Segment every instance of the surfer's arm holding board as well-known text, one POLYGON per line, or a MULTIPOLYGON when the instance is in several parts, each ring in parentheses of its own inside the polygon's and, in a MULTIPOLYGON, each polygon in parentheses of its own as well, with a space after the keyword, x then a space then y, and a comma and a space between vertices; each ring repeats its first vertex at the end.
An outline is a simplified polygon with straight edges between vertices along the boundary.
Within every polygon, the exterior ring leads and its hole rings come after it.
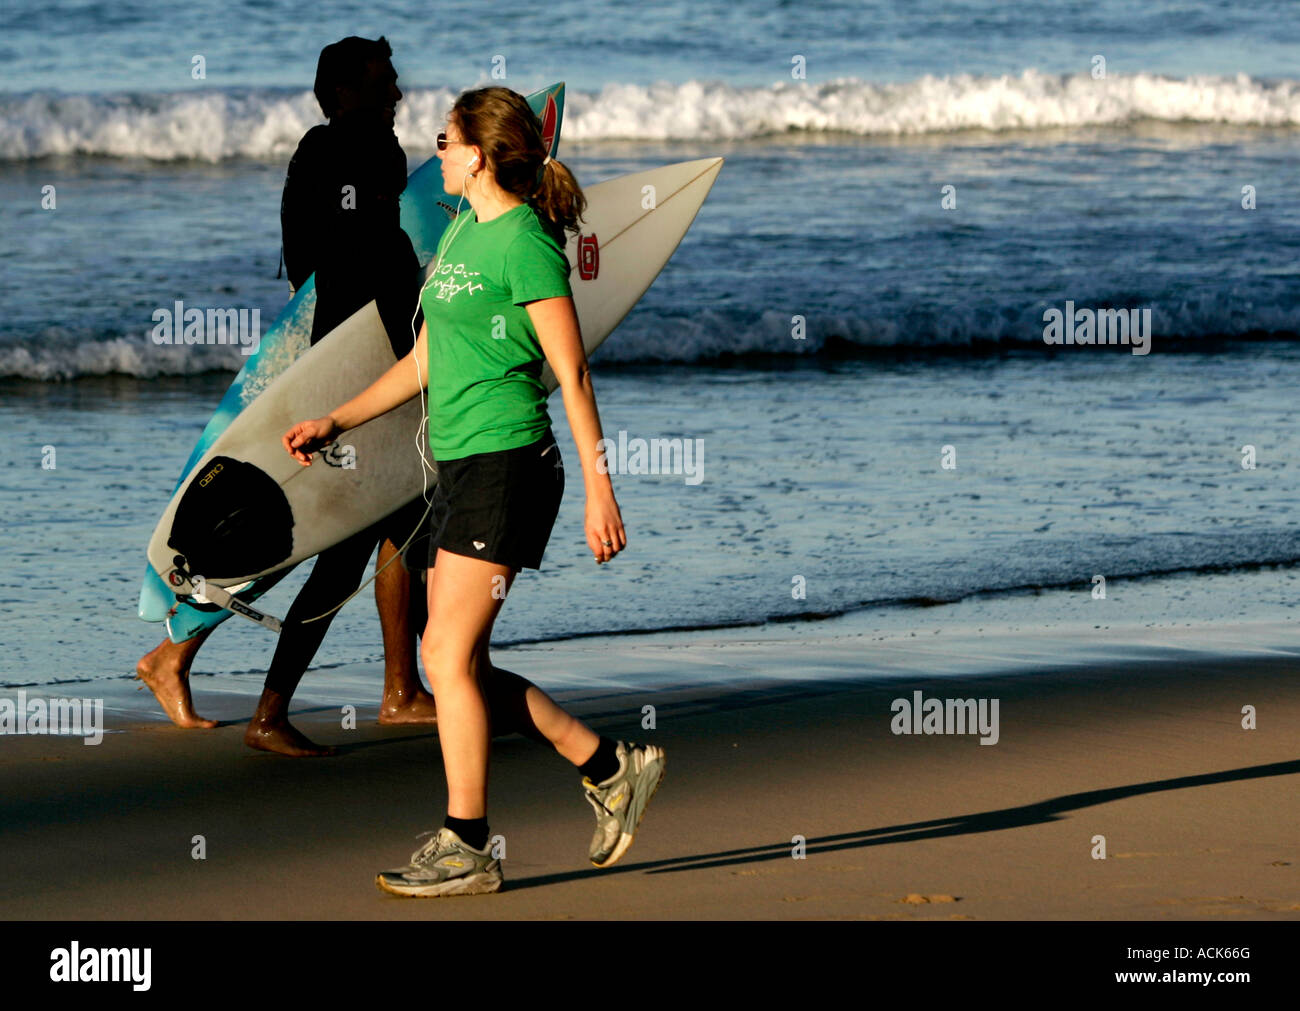
POLYGON ((298 423, 282 436, 282 445, 301 465, 310 466, 313 452, 328 445, 341 433, 382 415, 405 403, 426 389, 428 380, 427 369, 418 366, 417 362, 427 362, 427 328, 423 325, 411 352, 396 363, 369 387, 350 401, 321 418, 298 423))

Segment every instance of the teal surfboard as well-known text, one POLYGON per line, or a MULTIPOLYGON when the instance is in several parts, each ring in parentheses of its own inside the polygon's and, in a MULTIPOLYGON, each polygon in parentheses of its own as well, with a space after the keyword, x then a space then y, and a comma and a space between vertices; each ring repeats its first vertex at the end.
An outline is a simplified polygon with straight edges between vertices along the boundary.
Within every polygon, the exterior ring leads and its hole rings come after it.
MULTIPOLYGON (((314 275, 297 291, 276 318, 224 396, 181 470, 176 488, 233 420, 309 348, 315 302, 314 275)), ((443 189, 439 159, 434 155, 411 174, 400 202, 400 220, 422 265, 428 266, 457 200, 443 189)), ((166 621, 171 641, 180 643, 223 622, 232 612, 215 604, 194 602, 192 598, 180 599, 151 566, 147 566, 139 598, 138 617, 151 622, 166 621)), ((560 139, 564 102, 564 83, 556 84, 528 96, 529 104, 541 120, 552 158, 556 155, 560 139)), ((288 573, 284 570, 231 591, 246 603, 255 600, 288 573)))

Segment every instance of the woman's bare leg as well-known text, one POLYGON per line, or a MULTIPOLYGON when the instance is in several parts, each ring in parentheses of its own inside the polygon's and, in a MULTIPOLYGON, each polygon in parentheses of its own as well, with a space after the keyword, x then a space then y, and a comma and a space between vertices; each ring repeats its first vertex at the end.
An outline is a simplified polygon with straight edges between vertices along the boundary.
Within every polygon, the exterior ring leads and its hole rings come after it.
POLYGON ((497 734, 520 733, 551 745, 563 757, 576 766, 584 765, 596 752, 600 739, 598 735, 579 720, 565 711, 539 687, 514 673, 493 665, 488 657, 487 645, 483 643, 481 664, 486 670, 486 677, 481 677, 480 683, 488 700, 493 732, 497 734))
MULTIPOLYGON (((490 660, 490 637, 492 629, 490 625, 479 640, 477 674, 481 690, 488 705, 490 726, 494 734, 520 733, 553 746, 559 754, 578 767, 593 757, 599 743, 599 737, 579 720, 565 711, 539 687, 515 673, 495 666, 490 660)), ((519 570, 512 570, 506 577, 500 593, 507 594, 519 570)))
POLYGON ((536 685, 492 665, 487 650, 493 624, 516 573, 507 567, 439 550, 436 563, 429 571, 428 622, 420 653, 439 709, 439 732, 448 783, 448 815, 467 820, 485 816, 490 736, 493 722, 483 688, 492 699, 497 732, 527 731, 529 724, 572 764, 581 766, 595 754, 600 737, 562 709, 536 685))
POLYGON ((479 644, 490 631, 505 595, 492 592, 512 575, 508 567, 439 550, 428 576, 428 622, 421 644, 421 656, 437 708, 440 742, 448 785, 448 815, 465 820, 485 817, 490 736, 488 711, 477 677, 479 644))

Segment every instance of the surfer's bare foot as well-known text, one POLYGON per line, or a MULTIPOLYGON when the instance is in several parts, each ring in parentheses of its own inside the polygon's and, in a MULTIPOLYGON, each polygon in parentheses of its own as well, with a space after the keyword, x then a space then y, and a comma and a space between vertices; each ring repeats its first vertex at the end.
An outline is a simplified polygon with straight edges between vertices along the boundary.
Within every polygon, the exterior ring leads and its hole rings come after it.
POLYGON ((166 639, 138 661, 136 677, 149 687, 165 713, 177 727, 211 729, 219 725, 216 721, 199 717, 194 709, 189 682, 190 666, 203 638, 198 638, 177 645, 166 639))
POLYGON ((421 688, 413 692, 386 692, 381 704, 377 721, 382 725, 421 725, 436 724, 437 720, 436 706, 433 697, 421 688))
POLYGON ((255 716, 250 722, 244 737, 245 744, 251 748, 294 757, 330 757, 336 754, 336 748, 316 744, 292 726, 288 721, 255 716))
POLYGON ((291 694, 283 694, 265 686, 257 708, 244 735, 244 743, 253 749, 271 752, 291 757, 328 757, 336 754, 336 748, 316 744, 296 729, 289 723, 288 716, 291 694))

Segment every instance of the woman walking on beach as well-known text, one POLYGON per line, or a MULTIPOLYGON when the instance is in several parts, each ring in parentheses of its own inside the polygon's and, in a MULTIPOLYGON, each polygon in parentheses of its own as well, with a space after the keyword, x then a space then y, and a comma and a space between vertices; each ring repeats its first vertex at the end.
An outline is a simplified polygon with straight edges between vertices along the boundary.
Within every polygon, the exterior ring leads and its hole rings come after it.
POLYGON ((539 568, 563 492, 564 473, 550 425, 541 365, 549 363, 559 383, 584 478, 586 539, 598 564, 611 560, 628 543, 610 480, 597 465, 601 426, 569 283, 563 234, 576 228, 586 200, 569 170, 548 157, 538 122, 523 97, 503 87, 467 91, 456 100, 438 145, 446 191, 470 202, 445 232, 421 297, 425 321, 412 352, 358 396, 319 420, 300 422, 282 437, 286 449, 303 464, 340 434, 397 407, 428 387, 429 442, 440 473, 433 500, 427 623, 421 654, 439 714, 439 733, 448 786, 447 816, 443 828, 402 868, 378 874, 380 888, 404 896, 435 896, 498 891, 502 882, 500 863, 489 852, 486 795, 491 735, 518 731, 546 742, 578 768, 598 823, 588 855, 595 866, 610 867, 628 850, 646 805, 664 776, 663 750, 599 736, 524 678, 491 665, 489 644, 493 623, 520 568, 539 568))

